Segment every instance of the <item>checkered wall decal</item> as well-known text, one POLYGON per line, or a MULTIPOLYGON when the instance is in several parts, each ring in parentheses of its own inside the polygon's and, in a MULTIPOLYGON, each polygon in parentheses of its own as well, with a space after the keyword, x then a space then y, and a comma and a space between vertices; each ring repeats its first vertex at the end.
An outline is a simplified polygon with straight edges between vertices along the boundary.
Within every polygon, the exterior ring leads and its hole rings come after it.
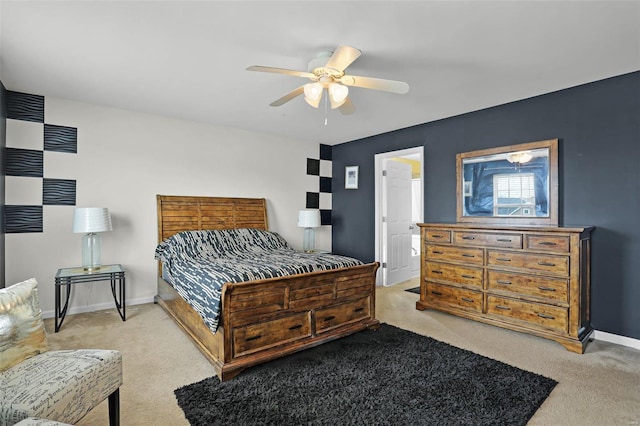
POLYGON ((330 145, 320 144, 319 159, 307 158, 307 175, 318 176, 318 183, 317 192, 306 192, 306 208, 311 209, 319 209, 321 216, 321 225, 332 225, 332 208, 331 204, 332 182, 332 148, 330 145))
POLYGON ((35 95, 11 91, 7 91, 7 118, 12 119, 44 123, 44 96, 35 95))
POLYGON ((39 233, 43 232, 43 206, 10 205, 5 205, 5 233, 39 233))
POLYGON ((41 151, 15 148, 6 148, 5 152, 6 160, 5 176, 43 177, 43 152, 41 151))
MULTIPOLYGON (((73 154, 77 153, 77 128, 45 123, 44 106, 45 100, 43 96, 7 91, 7 126, 16 125, 16 129, 23 128, 19 123, 26 122, 32 122, 27 126, 42 126, 37 141, 31 138, 37 133, 29 133, 27 144, 31 146, 38 146, 42 149, 24 149, 16 145, 20 143, 11 139, 9 132, 7 138, 5 175, 23 178, 40 179, 42 184, 42 194, 36 194, 35 198, 41 198, 41 204, 35 205, 6 205, 4 221, 5 233, 36 233, 43 232, 43 205, 76 205, 76 180, 45 176, 44 151, 53 151, 73 154)), ((11 185, 11 181, 7 181, 5 185, 11 185)))

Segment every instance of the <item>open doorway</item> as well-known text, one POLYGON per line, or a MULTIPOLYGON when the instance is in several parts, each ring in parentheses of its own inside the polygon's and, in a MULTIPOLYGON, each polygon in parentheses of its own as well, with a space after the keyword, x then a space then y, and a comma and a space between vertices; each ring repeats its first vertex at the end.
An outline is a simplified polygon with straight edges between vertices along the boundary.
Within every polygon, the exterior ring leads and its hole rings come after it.
POLYGON ((383 266, 378 270, 377 285, 389 286, 419 276, 420 244, 419 228, 415 224, 423 222, 424 196, 423 147, 407 149, 375 155, 375 231, 376 259, 383 266))

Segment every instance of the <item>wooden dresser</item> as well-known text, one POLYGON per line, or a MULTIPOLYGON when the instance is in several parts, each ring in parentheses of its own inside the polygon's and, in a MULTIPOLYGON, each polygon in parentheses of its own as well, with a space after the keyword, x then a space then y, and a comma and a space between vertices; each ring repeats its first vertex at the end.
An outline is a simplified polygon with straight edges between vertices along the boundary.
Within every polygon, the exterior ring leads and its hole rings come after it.
POLYGON ((417 310, 435 309, 482 322, 555 340, 573 352, 582 353, 593 330, 590 323, 590 234, 593 227, 522 227, 487 225, 457 224, 421 224, 421 264, 420 299, 416 304, 417 310))

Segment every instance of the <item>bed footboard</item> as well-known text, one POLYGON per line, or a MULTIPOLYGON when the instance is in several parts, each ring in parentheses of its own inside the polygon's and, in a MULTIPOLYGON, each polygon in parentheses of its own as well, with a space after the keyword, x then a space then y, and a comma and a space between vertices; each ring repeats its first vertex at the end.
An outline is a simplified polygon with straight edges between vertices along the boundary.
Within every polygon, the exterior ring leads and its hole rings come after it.
POLYGON ((163 278, 158 278, 158 293, 156 301, 185 331, 201 351, 212 363, 220 380, 228 380, 247 368, 369 328, 378 328, 379 322, 375 317, 375 280, 378 262, 354 267, 239 283, 227 283, 222 289, 221 324, 215 334, 211 332, 198 315, 163 278))

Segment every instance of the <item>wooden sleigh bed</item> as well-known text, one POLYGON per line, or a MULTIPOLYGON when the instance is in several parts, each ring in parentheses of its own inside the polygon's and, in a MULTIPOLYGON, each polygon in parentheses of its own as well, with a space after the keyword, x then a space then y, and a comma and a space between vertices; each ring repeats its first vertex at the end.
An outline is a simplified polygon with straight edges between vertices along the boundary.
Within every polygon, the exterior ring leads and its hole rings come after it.
MULTIPOLYGON (((158 288, 155 300, 188 335, 199 349, 211 361, 221 381, 232 378, 247 368, 369 328, 378 328, 379 322, 375 317, 375 280, 378 262, 345 268, 237 283, 226 283, 222 290, 219 326, 214 334, 199 315, 162 276, 160 264, 158 270, 158 288)), ((175 196, 157 195, 158 243, 181 231, 193 230, 255 228, 268 231, 266 199, 175 196)))

